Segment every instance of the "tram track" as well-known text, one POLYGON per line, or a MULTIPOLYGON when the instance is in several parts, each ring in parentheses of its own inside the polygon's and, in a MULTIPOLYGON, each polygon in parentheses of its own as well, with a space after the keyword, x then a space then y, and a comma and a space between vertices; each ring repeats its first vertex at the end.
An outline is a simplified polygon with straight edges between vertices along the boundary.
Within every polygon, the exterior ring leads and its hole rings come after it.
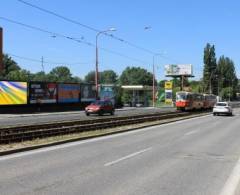
POLYGON ((129 116, 100 118, 96 119, 82 120, 69 121, 54 123, 49 123, 37 125, 37 124, 33 125, 29 125, 9 127, 0 128, 0 144, 6 144, 20 142, 30 140, 38 139, 55 136, 71 134, 91 131, 112 128, 137 124, 156 121, 161 120, 176 118, 180 118, 186 116, 194 115, 199 114, 204 112, 170 112, 168 113, 141 114, 129 116))

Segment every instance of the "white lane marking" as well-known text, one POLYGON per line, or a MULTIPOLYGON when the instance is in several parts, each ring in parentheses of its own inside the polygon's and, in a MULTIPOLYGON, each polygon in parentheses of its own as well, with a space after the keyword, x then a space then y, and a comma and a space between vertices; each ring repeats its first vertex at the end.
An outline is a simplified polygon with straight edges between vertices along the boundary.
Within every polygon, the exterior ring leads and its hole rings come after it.
POLYGON ((168 123, 145 128, 140 129, 132 131, 128 131, 128 132, 111 135, 106 136, 102 137, 95 138, 82 141, 80 141, 58 145, 45 148, 38 149, 30 151, 23 152, 9 155, 0 157, 0 161, 8 160, 16 158, 19 158, 35 154, 37 154, 45 152, 53 151, 61 149, 63 149, 80 145, 88 143, 91 143, 106 140, 119 137, 125 136, 133 134, 138 134, 136 133, 147 131, 158 128, 159 127, 163 127, 172 126, 172 125, 184 123, 188 121, 198 120, 202 118, 206 118, 210 116, 211 115, 207 115, 205 116, 197 117, 168 123))
POLYGON ((105 166, 108 167, 106 166, 111 166, 120 162, 128 159, 141 154, 148 151, 152 149, 152 147, 151 147, 144 149, 134 153, 128 155, 113 161, 109 162, 103 165, 105 166))
POLYGON ((221 192, 220 195, 236 195, 236 191, 238 187, 239 184, 240 186, 240 157, 232 172, 224 186, 224 187, 221 192))
POLYGON ((187 133, 183 134, 186 136, 191 135, 197 133, 197 130, 192 130, 194 131, 191 131, 187 133))

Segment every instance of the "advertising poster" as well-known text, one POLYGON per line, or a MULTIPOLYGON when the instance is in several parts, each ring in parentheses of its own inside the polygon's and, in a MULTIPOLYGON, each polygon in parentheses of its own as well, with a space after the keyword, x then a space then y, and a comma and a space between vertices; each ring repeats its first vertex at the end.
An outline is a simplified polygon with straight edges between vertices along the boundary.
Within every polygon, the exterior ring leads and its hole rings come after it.
POLYGON ((58 84, 58 102, 61 103, 75 103, 80 101, 80 84, 58 84))
POLYGON ((183 76, 192 75, 193 73, 192 65, 190 64, 180 65, 172 64, 170 65, 165 65, 165 76, 183 76))
POLYGON ((96 100, 96 89, 95 85, 89 84, 82 84, 81 87, 81 102, 85 102, 92 101, 96 100))
POLYGON ((32 104, 43 103, 56 103, 57 101, 57 85, 54 83, 30 83, 29 90, 29 95, 30 103, 32 104))
POLYGON ((25 82, 18 82, 4 81, 0 81, 0 105, 14 105, 23 104, 27 104, 27 83, 25 82))
POLYGON ((173 87, 172 81, 166 81, 165 84, 165 89, 172 89, 173 87))
POLYGON ((173 100, 171 99, 173 99, 173 95, 172 90, 167 90, 166 88, 165 93, 165 103, 168 104, 172 104, 173 100))
POLYGON ((114 106, 115 102, 115 94, 114 87, 112 86, 101 86, 100 89, 100 99, 103 100, 110 100, 114 106))

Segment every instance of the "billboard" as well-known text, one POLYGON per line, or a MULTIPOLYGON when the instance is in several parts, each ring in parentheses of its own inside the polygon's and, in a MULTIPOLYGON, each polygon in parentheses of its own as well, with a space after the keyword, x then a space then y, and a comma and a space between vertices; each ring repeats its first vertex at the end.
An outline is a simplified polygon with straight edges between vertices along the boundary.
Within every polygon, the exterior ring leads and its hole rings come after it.
POLYGON ((14 105, 23 104, 27 104, 27 83, 25 82, 20 82, 4 81, 0 81, 0 105, 14 105))
POLYGON ((85 102, 92 101, 96 100, 96 89, 95 85, 91 84, 81 84, 81 102, 85 102))
POLYGON ((115 86, 107 86, 101 85, 100 88, 100 99, 103 100, 110 100, 114 106, 115 103, 115 97, 116 93, 114 87, 115 86))
POLYGON ((165 84, 165 89, 172 89, 173 88, 173 84, 172 81, 166 81, 165 84))
POLYGON ((30 83, 29 90, 29 96, 30 102, 31 104, 42 103, 56 103, 57 101, 57 84, 53 83, 43 83, 38 82, 34 83, 30 83))
POLYGON ((61 103, 75 103, 80 101, 80 85, 78 84, 58 84, 58 102, 61 103))
POLYGON ((193 71, 192 66, 191 64, 181 65, 172 64, 170 65, 165 65, 165 69, 164 67, 165 72, 165 76, 189 76, 193 75, 193 71))
POLYGON ((165 103, 168 104, 172 104, 173 95, 172 90, 167 90, 166 88, 165 93, 165 103))

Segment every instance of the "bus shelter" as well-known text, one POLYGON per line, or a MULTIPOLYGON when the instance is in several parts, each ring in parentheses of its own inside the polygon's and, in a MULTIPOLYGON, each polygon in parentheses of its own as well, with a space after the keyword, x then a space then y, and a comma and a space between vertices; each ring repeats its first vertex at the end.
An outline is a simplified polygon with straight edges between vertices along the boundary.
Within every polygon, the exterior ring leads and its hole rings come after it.
POLYGON ((152 105, 152 86, 136 85, 124 85, 120 87, 123 89, 123 94, 122 99, 125 106, 138 107, 144 106, 145 107, 152 105))

